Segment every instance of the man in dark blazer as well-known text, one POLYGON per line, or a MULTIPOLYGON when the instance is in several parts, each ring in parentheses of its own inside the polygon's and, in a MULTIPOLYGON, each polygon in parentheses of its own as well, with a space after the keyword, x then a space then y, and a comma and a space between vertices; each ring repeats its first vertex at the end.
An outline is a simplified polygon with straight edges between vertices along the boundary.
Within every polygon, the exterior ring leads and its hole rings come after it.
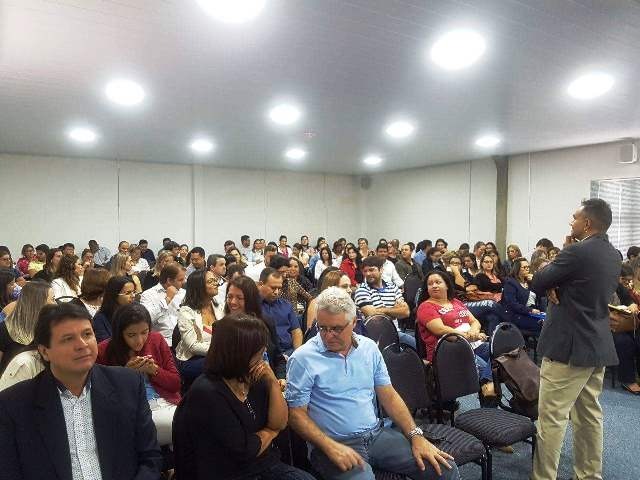
POLYGON ((0 393, 0 480, 159 480, 162 460, 156 438, 156 431, 146 397, 144 382, 140 374, 125 368, 94 365, 97 355, 97 345, 88 314, 74 304, 46 306, 39 315, 34 339, 46 364, 46 369, 33 379, 19 383, 0 393))
POLYGON ((609 324, 608 303, 617 286, 621 265, 620 257, 605 235, 613 219, 609 205, 601 199, 584 200, 574 214, 571 224, 571 236, 574 241, 565 247, 551 263, 538 272, 533 279, 532 288, 539 296, 547 292, 549 304, 537 350, 542 357, 537 444, 534 460, 533 480, 555 480, 568 418, 570 413, 573 429, 574 479, 601 479, 603 442, 602 411, 598 399, 603 387, 604 370, 606 366, 616 365, 618 361, 609 324))

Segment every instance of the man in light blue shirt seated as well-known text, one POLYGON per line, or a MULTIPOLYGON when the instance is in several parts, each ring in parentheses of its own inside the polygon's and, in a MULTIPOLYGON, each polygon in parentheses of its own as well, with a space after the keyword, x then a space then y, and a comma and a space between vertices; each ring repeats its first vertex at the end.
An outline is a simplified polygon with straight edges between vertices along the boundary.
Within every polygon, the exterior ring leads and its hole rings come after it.
POLYGON ((337 287, 329 287, 317 297, 317 325, 319 333, 295 351, 287 363, 287 387, 285 395, 288 403, 290 425, 311 447, 310 462, 324 480, 374 480, 372 467, 424 480, 440 479, 453 480, 460 479, 457 467, 448 454, 439 450, 422 436, 422 432, 415 424, 404 402, 392 386, 382 355, 372 340, 353 333, 356 317, 356 306, 347 292, 337 287), (383 427, 376 410, 376 398, 397 426, 398 430, 383 427))

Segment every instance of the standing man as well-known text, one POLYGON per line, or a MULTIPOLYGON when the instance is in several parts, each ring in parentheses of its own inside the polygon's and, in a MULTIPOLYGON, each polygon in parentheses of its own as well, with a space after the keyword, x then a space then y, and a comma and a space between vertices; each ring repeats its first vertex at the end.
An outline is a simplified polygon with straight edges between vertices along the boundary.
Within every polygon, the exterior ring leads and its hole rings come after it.
POLYGON ((543 358, 540 375, 539 420, 533 475, 533 480, 555 480, 567 421, 571 417, 573 432, 574 477, 579 480, 602 480, 603 422, 602 410, 598 399, 602 390, 605 366, 617 365, 618 361, 609 324, 608 302, 617 287, 621 262, 618 253, 609 242, 606 233, 612 221, 610 206, 602 199, 584 200, 574 214, 571 224, 572 243, 566 246, 552 262, 537 272, 533 279, 532 288, 538 295, 548 294, 549 306, 537 349, 543 358))

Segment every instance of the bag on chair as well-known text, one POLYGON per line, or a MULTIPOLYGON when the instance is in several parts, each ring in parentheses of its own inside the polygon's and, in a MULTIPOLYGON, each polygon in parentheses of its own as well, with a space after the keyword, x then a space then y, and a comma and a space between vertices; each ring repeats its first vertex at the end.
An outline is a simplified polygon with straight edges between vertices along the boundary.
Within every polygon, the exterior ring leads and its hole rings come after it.
POLYGON ((508 400, 510 406, 514 412, 528 417, 534 419, 538 417, 538 400, 540 380, 540 369, 529 357, 524 347, 519 347, 494 359, 492 367, 494 371, 494 377, 504 384, 513 396, 508 400))

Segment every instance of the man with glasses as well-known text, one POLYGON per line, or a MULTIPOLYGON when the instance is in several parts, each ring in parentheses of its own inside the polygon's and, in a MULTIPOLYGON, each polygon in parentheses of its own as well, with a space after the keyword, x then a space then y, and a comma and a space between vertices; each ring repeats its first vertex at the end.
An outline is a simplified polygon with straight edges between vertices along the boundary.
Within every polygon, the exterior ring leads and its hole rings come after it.
POLYGON ((423 437, 421 429, 416 426, 405 404, 392 385, 382 356, 373 340, 353 333, 356 317, 356 307, 347 292, 338 287, 329 287, 316 298, 318 334, 293 353, 287 365, 287 388, 285 394, 289 407, 289 420, 291 427, 311 446, 310 462, 324 479, 373 480, 374 476, 371 465, 383 470, 408 476, 413 479, 459 479, 458 469, 450 456, 438 449, 423 437), (399 429, 384 428, 375 408, 376 398, 399 429))

